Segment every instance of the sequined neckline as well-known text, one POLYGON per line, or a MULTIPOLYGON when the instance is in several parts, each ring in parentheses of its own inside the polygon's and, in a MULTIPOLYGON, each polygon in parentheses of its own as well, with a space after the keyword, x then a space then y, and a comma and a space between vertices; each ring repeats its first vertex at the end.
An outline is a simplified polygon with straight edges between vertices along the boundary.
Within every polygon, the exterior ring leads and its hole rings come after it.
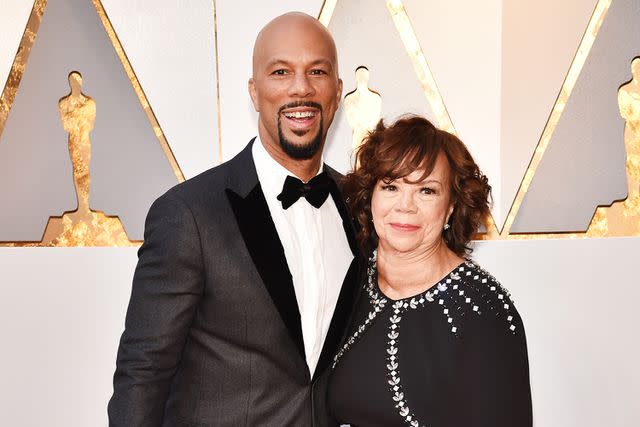
POLYGON ((374 291, 387 300, 392 304, 398 302, 403 302, 424 297, 428 294, 432 295, 436 289, 440 292, 445 292, 448 288, 452 280, 461 280, 458 272, 462 266, 472 266, 470 261, 466 259, 456 265, 438 281, 428 288, 416 294, 397 299, 391 298, 380 289, 378 280, 377 257, 377 250, 375 250, 369 260, 369 267, 370 281, 374 291))

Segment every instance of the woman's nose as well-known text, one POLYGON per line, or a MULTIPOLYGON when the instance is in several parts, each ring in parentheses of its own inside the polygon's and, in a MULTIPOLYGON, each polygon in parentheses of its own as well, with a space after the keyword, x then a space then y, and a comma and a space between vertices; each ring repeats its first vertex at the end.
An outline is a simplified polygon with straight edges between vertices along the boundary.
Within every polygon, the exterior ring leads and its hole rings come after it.
POLYGON ((412 193, 408 191, 402 191, 396 205, 396 209, 400 211, 406 212, 410 212, 415 211, 416 204, 415 203, 414 197, 412 193))

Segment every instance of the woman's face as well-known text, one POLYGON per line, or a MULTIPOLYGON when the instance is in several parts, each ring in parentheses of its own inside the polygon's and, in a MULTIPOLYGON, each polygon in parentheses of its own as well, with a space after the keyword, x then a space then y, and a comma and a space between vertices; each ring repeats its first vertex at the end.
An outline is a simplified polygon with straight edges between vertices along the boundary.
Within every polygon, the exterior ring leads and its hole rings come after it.
POLYGON ((443 228, 453 210, 450 191, 449 178, 450 173, 448 163, 444 154, 440 153, 437 158, 432 173, 421 182, 411 183, 421 177, 423 170, 416 170, 406 177, 395 180, 387 183, 382 179, 377 182, 373 191, 371 202, 371 210, 374 227, 379 239, 379 245, 386 249, 404 253, 418 253, 425 252, 441 243, 442 239, 443 228))

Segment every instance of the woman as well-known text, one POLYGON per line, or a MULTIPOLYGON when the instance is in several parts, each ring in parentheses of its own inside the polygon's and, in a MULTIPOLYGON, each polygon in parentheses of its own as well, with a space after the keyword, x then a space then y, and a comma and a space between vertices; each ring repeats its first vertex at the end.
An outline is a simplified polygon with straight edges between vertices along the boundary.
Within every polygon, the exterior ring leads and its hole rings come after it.
POLYGON ((492 426, 526 427, 532 425, 531 404, 527 352, 523 325, 507 291, 488 273, 465 257, 470 253, 469 241, 489 212, 490 187, 464 145, 458 138, 433 126, 429 121, 419 117, 402 118, 387 128, 381 121, 357 151, 358 169, 345 177, 345 190, 350 208, 360 227, 359 241, 365 251, 371 254, 362 293, 353 315, 351 331, 335 359, 329 390, 329 406, 338 422, 360 427, 422 426, 435 427, 492 426))

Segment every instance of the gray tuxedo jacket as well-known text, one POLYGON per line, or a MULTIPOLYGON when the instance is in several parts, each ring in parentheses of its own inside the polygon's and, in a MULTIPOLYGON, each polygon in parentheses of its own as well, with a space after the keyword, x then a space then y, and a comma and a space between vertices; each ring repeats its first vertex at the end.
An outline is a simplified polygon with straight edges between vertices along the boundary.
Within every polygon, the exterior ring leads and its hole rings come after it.
POLYGON ((118 352, 113 394, 108 407, 110 426, 171 426, 194 427, 225 426, 332 426, 325 404, 327 368, 343 336, 356 294, 357 252, 352 225, 335 180, 340 176, 325 164, 325 169, 334 179, 331 194, 343 219, 344 229, 355 257, 347 273, 315 373, 312 377, 306 363, 300 317, 292 281, 283 250, 258 180, 251 152, 252 142, 232 160, 172 188, 153 203, 146 220, 144 243, 140 249, 126 321, 118 352))

